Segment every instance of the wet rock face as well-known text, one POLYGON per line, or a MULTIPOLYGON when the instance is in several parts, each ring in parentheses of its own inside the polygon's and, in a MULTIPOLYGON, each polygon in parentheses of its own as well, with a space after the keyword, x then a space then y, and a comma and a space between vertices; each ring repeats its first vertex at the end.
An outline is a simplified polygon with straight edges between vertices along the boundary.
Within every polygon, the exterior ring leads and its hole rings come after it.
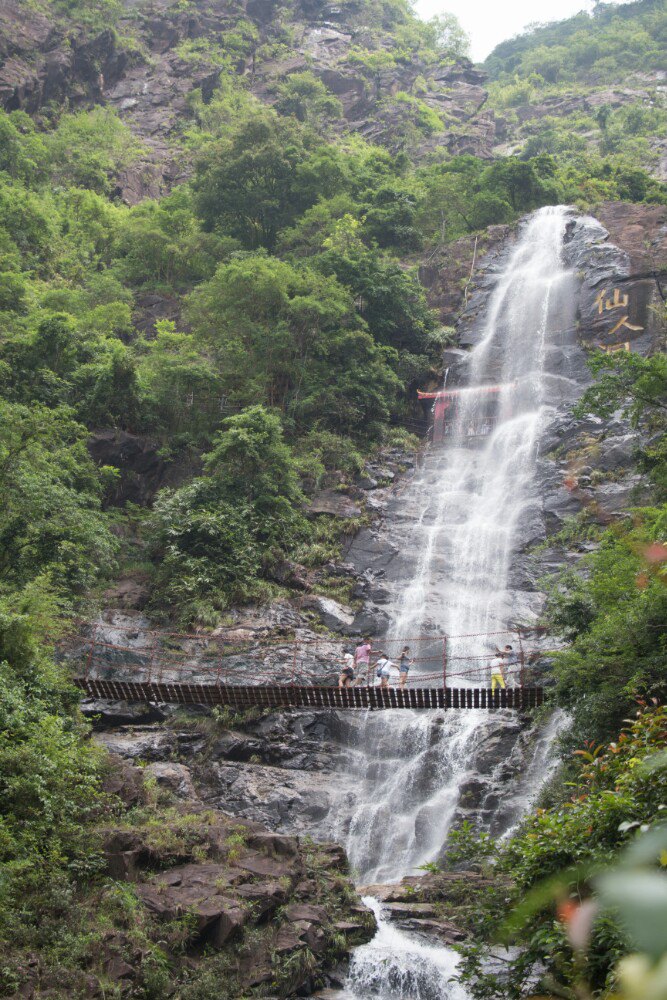
POLYGON ((198 800, 229 815, 262 823, 272 829, 288 833, 311 834, 324 824, 342 788, 346 787, 349 764, 347 745, 348 722, 333 712, 289 712, 273 713, 258 719, 231 723, 233 728, 226 729, 202 717, 200 727, 190 722, 187 728, 179 727, 177 715, 167 724, 126 724, 112 720, 107 709, 106 721, 97 722, 96 741, 111 753, 116 763, 141 761, 145 771, 158 785, 181 799, 198 800))
POLYGON ((565 250, 567 262, 583 275, 579 305, 580 340, 588 348, 600 347, 621 349, 626 344, 634 351, 645 354, 656 348, 660 329, 656 307, 662 304, 664 291, 662 287, 667 271, 667 209, 663 206, 605 203, 599 210, 600 221, 586 220, 572 224, 565 250))

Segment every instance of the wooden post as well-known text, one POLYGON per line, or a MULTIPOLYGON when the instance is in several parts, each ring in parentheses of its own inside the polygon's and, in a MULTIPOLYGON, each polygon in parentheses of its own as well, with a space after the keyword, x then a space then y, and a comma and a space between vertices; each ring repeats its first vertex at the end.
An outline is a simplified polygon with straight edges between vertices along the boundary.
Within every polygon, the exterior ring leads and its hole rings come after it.
POLYGON ((95 624, 90 641, 90 647, 84 670, 84 678, 87 680, 89 676, 90 670, 92 663, 95 647, 97 630, 98 626, 95 624))
POLYGON ((443 644, 442 658, 443 674, 443 690, 446 690, 447 682, 447 636, 445 635, 442 640, 443 644))
POLYGON ((292 676, 292 686, 296 685, 296 678, 297 656, 297 647, 296 638, 295 636, 293 653, 292 676))
POLYGON ((522 642, 522 638, 521 631, 517 630, 518 639, 519 643, 520 655, 520 688, 523 689, 525 685, 525 656, 522 642))
POLYGON ((155 650, 157 639, 158 632, 154 631, 153 630, 151 643, 150 647, 149 660, 148 681, 149 685, 152 681, 152 678, 155 654, 155 650))

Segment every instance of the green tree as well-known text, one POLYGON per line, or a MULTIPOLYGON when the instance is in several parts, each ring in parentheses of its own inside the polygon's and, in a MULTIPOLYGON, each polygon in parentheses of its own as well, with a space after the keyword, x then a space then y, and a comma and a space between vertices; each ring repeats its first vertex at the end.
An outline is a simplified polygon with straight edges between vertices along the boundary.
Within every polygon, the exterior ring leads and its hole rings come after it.
POLYGON ((71 410, 9 404, 0 400, 0 493, 4 500, 0 512, 0 587, 19 589, 38 576, 48 575, 63 594, 81 592, 101 574, 113 569, 115 544, 100 506, 101 484, 99 474, 87 453, 85 429, 73 420, 71 410))
POLYGON ((441 58, 453 61, 468 57, 470 46, 470 38, 463 29, 456 16, 450 13, 444 13, 431 18, 426 22, 428 31, 428 40, 441 58))
POLYGON ((290 423, 301 429, 315 421, 330 430, 362 436, 378 434, 378 423, 386 418, 397 385, 382 355, 356 315, 351 294, 332 276, 262 255, 244 257, 221 266, 212 280, 199 287, 192 296, 187 314, 198 336, 213 348, 224 391, 233 405, 249 406, 258 402, 281 410, 290 423), (364 393, 359 391, 359 378, 366 378, 369 384, 364 393))
POLYGON ((417 216, 419 201, 415 193, 398 186, 384 185, 373 192, 372 199, 364 211, 365 219, 363 229, 364 237, 376 242, 378 246, 385 248, 389 247, 407 253, 420 249, 423 244, 423 237, 417 226, 417 216))
POLYGON ((270 504, 275 497, 282 497, 292 504, 298 504, 303 500, 290 448, 284 440, 282 425, 278 416, 259 405, 255 405, 238 414, 225 419, 221 430, 215 436, 212 449, 206 456, 204 464, 207 471, 230 496, 241 495, 254 505, 270 504))
POLYGON ((393 348, 406 348, 416 352, 426 346, 428 334, 434 325, 434 317, 427 304, 424 292, 415 275, 401 268, 399 264, 383 255, 375 248, 366 246, 361 238, 361 226, 356 220, 348 216, 338 221, 331 236, 324 240, 323 249, 317 260, 317 266, 327 274, 332 274, 352 292, 360 314, 368 325, 369 330, 379 342, 393 348))
POLYGON ((637 697, 664 699, 667 689, 664 672, 664 663, 667 646, 667 576, 667 551, 661 543, 667 535, 667 507, 642 509, 635 512, 636 524, 629 527, 621 525, 605 533, 598 551, 584 558, 585 573, 568 572, 555 581, 550 591, 545 618, 551 630, 569 640, 569 647, 556 655, 555 671, 559 701, 573 712, 574 722, 569 739, 575 746, 587 740, 600 741, 609 738, 617 731, 637 697))
POLYGON ((291 224, 307 208, 316 201, 319 193, 316 185, 300 183, 299 168, 307 161, 312 144, 308 134, 295 119, 282 117, 268 111, 257 111, 235 129, 230 138, 219 141, 207 153, 198 166, 196 181, 197 205, 206 229, 224 228, 250 250, 260 247, 273 248, 279 230, 291 224))
POLYGON ((78 400, 77 411, 89 427, 96 428, 110 426, 132 431, 140 429, 143 408, 138 380, 136 362, 133 352, 119 341, 107 340, 95 359, 79 367, 74 377, 75 387, 74 397, 78 400))
POLYGON ((309 71, 290 74, 278 87, 278 99, 274 107, 280 114, 293 116, 299 121, 320 128, 328 122, 342 117, 342 106, 340 101, 330 93, 322 81, 309 71))
POLYGON ((46 149, 43 141, 36 131, 34 122, 25 112, 17 111, 10 114, 0 110, 0 171, 5 171, 10 177, 30 183, 35 181, 43 170, 47 157, 46 149))
POLYGON ((154 433, 159 432, 170 447, 178 446, 181 442, 203 446, 210 442, 210 436, 220 423, 224 401, 220 376, 212 361, 197 343, 193 335, 176 332, 174 322, 163 320, 156 324, 157 337, 141 345, 142 354, 137 365, 137 380, 146 421, 154 433))
POLYGON ((201 223, 194 213, 194 197, 182 186, 159 202, 147 200, 132 209, 118 229, 115 246, 116 250, 115 270, 123 280, 133 286, 158 286, 165 285, 178 289, 211 276, 218 262, 230 253, 240 248, 240 243, 230 237, 202 231, 201 223))
POLYGON ((511 222, 514 216, 514 212, 510 203, 499 195, 490 191, 482 191, 475 195, 470 205, 469 212, 470 225, 475 229, 483 229, 487 226, 511 222))
POLYGON ((152 610, 168 616, 185 626, 197 621, 210 625, 217 624, 221 612, 231 604, 262 596, 258 581, 261 568, 261 551, 254 538, 256 524, 251 506, 235 501, 230 503, 221 499, 214 480, 198 478, 176 491, 162 490, 158 496, 148 521, 149 536, 157 563, 153 581, 152 610))
POLYGON ((20 257, 20 268, 26 270, 34 270, 41 276, 46 276, 54 256, 58 241, 56 233, 57 214, 48 198, 42 198, 17 183, 5 183, 0 176, 0 246, 4 231, 6 243, 2 250, 5 254, 14 247, 20 257))
POLYGON ((61 630, 61 607, 44 579, 35 580, 21 593, 0 596, 0 679, 3 695, 0 705, 0 883, 0 942, 5 954, 12 948, 35 945, 35 929, 63 912, 77 888, 77 883, 99 871, 100 862, 91 833, 92 812, 97 806, 101 752, 85 738, 86 730, 77 712, 78 695, 52 661, 44 632, 57 636, 61 630))
POLYGON ((492 165, 483 172, 480 182, 484 189, 506 199, 516 212, 526 212, 550 203, 558 202, 559 191, 551 178, 553 171, 553 163, 547 158, 528 162, 524 162, 515 158, 507 158, 492 165))
POLYGON ((233 601, 246 600, 262 593, 261 579, 301 541, 308 537, 309 529, 301 511, 303 501, 293 452, 284 440, 280 417, 258 405, 226 419, 203 463, 207 475, 176 491, 162 491, 148 522, 160 560, 156 576, 155 606, 177 608, 181 621, 201 620, 213 625, 218 614, 233 601))
POLYGON ((51 172, 54 183, 91 189, 101 193, 110 192, 112 174, 130 164, 139 155, 140 147, 130 130, 111 109, 98 107, 91 110, 63 116, 55 130, 46 134, 45 140, 51 165, 51 172))

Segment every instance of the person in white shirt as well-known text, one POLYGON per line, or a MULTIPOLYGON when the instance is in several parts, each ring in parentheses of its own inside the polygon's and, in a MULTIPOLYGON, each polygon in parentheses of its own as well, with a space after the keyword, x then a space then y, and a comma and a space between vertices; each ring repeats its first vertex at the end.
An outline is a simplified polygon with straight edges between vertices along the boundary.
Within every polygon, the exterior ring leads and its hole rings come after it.
POLYGON ((343 665, 338 684, 339 688, 351 687, 355 679, 355 673, 354 669, 355 659, 353 654, 347 651, 343 655, 343 665))
POLYGON ((393 665, 391 661, 387 658, 385 653, 381 652, 376 663, 376 675, 380 682, 380 687, 384 689, 388 687, 391 668, 393 665))
POLYGON ((519 657, 514 651, 512 645, 506 644, 502 650, 496 645, 496 654, 503 659, 503 674, 507 684, 511 687, 516 687, 520 685, 520 678, 519 657))

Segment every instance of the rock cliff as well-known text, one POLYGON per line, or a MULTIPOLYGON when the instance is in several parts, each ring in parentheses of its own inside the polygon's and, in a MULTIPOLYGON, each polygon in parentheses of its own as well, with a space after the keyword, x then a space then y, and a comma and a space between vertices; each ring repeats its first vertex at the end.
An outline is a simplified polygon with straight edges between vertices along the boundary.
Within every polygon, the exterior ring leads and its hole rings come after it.
POLYGON ((397 99, 397 94, 413 94, 444 118, 446 128, 431 136, 418 136, 418 155, 441 148, 449 152, 490 156, 495 140, 495 118, 485 112, 485 73, 466 60, 435 67, 417 59, 402 59, 370 76, 351 56, 354 47, 368 43, 366 26, 356 23, 353 15, 320 3, 297 5, 291 14, 248 0, 238 5, 225 0, 202 0, 186 6, 164 0, 143 7, 128 0, 114 30, 84 29, 61 18, 56 22, 14 0, 8 0, 0 14, 0 104, 8 110, 22 109, 33 115, 53 102, 79 109, 99 104, 114 108, 141 142, 142 152, 136 162, 116 177, 117 191, 128 204, 166 192, 190 174, 189 158, 181 140, 185 123, 193 115, 191 100, 196 93, 205 104, 211 100, 223 70, 235 72, 252 92, 268 103, 275 101, 277 86, 291 74, 310 69, 342 103, 342 125, 396 152, 405 146, 407 133, 414 133, 415 108, 397 99), (256 43, 248 55, 229 54, 228 33, 243 20, 256 28, 256 43))

